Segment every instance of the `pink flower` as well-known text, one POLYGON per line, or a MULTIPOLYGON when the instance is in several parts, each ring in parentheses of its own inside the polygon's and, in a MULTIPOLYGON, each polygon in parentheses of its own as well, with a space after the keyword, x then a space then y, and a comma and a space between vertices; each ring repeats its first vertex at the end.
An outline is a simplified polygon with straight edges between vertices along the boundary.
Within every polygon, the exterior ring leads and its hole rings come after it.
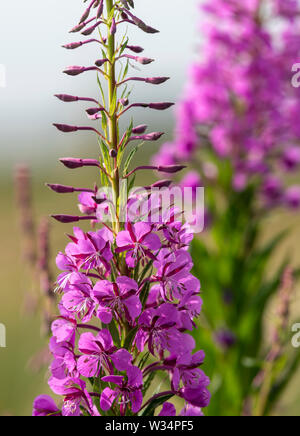
POLYGON ((114 402, 118 400, 121 407, 121 415, 123 415, 126 409, 127 405, 130 405, 133 413, 138 413, 142 405, 143 397, 141 389, 143 385, 143 375, 139 368, 131 366, 127 371, 127 379, 122 376, 111 376, 103 377, 102 381, 116 385, 116 389, 106 388, 104 389, 101 395, 100 404, 101 409, 105 411, 109 410, 112 406, 114 402))
POLYGON ((88 378, 98 376, 102 369, 108 371, 111 375, 115 372, 112 365, 112 361, 118 371, 126 371, 131 366, 132 356, 127 350, 123 349, 117 350, 114 345, 113 340, 109 331, 105 329, 98 333, 96 337, 91 333, 83 333, 80 337, 78 346, 79 350, 84 355, 79 357, 77 367, 80 374, 88 378))
POLYGON ((127 225, 127 231, 122 231, 117 235, 116 242, 118 247, 116 251, 117 253, 126 252, 126 261, 128 266, 132 268, 136 266, 139 261, 144 260, 148 258, 153 260, 157 259, 153 253, 156 253, 161 247, 161 242, 158 236, 152 232, 152 227, 148 224, 142 222, 132 225, 129 222, 127 225))
POLYGON ((118 320, 124 316, 127 321, 133 324, 135 320, 141 313, 142 307, 138 294, 138 286, 136 282, 126 276, 117 277, 116 284, 105 280, 99 281, 95 286, 93 290, 93 297, 95 302, 99 303, 98 316, 104 324, 109 324, 111 322, 113 315, 116 315, 118 320))

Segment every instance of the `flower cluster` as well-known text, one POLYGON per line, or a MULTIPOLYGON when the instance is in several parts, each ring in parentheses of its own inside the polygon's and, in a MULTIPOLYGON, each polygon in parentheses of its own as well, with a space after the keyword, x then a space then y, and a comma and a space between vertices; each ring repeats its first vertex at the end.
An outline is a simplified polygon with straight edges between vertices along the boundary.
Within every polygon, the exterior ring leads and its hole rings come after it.
MULTIPOLYGON (((74 31, 87 36, 98 30, 100 39, 91 39, 66 45, 66 49, 73 49, 92 42, 101 45, 103 59, 96 61, 96 67, 69 66, 65 72, 71 76, 92 70, 97 72, 102 98, 101 104, 95 99, 58 94, 58 98, 65 102, 81 101, 94 103, 96 107, 86 110, 90 120, 100 122, 103 129, 54 124, 61 131, 66 133, 89 129, 98 136, 102 154, 100 160, 73 158, 60 159, 67 168, 74 169, 86 166, 93 167, 100 172, 102 186, 112 188, 112 195, 101 193, 97 188, 85 189, 49 183, 50 189, 61 194, 79 192, 79 209, 82 215, 53 215, 61 223, 91 222, 91 231, 75 227, 64 252, 57 255, 57 265, 61 272, 57 279, 56 291, 63 295, 59 304, 59 316, 53 323, 50 350, 53 355, 49 385, 54 393, 63 397, 62 407, 57 407, 52 398, 44 395, 35 399, 33 414, 37 416, 103 416, 107 415, 124 416, 152 414, 162 405, 161 416, 176 415, 175 406, 168 401, 176 395, 185 403, 181 416, 203 415, 201 409, 209 404, 210 395, 208 390, 209 380, 200 368, 204 360, 204 352, 195 350, 195 340, 186 332, 195 329, 194 319, 201 313, 200 283, 191 273, 193 264, 187 248, 192 237, 188 229, 177 218, 178 212, 171 206, 168 216, 163 215, 154 223, 148 217, 129 213, 133 204, 139 203, 139 210, 143 211, 143 205, 153 203, 160 211, 160 204, 151 192, 151 187, 146 187, 141 194, 137 188, 127 199, 120 178, 133 184, 136 171, 151 169, 166 173, 176 173, 183 166, 138 167, 129 172, 129 165, 136 149, 130 152, 123 163, 130 141, 152 141, 160 138, 161 132, 145 134, 147 126, 129 127, 121 138, 119 131, 119 118, 132 107, 147 107, 156 110, 166 110, 172 103, 129 103, 128 80, 136 80, 156 85, 167 81, 162 77, 152 78, 126 77, 132 61, 147 64, 153 61, 147 58, 125 54, 129 51, 139 54, 144 50, 140 47, 130 46, 126 35, 118 45, 115 38, 118 27, 125 23, 137 26, 147 33, 158 32, 133 15, 133 0, 106 1, 106 9, 103 0, 92 0, 74 31), (153 383, 162 384, 167 374, 169 389, 165 391, 153 390, 153 383), (100 76, 108 81, 108 102, 106 103, 100 76), (126 65, 122 67, 116 80, 116 65, 120 59, 126 59, 126 65), (124 207, 127 220, 120 220, 124 207), (106 36, 102 35, 102 26, 107 29, 106 36), (97 15, 88 19, 93 9, 97 15), (124 89, 118 97, 122 85, 124 89)), ((153 187, 169 186, 171 181, 161 181, 153 187)))
POLYGON ((299 108, 298 90, 292 86, 292 67, 296 64, 299 57, 299 3, 293 0, 252 0, 243 2, 236 0, 212 0, 203 5, 206 17, 204 29, 207 37, 204 56, 190 68, 189 81, 184 98, 177 110, 177 128, 174 143, 164 145, 156 159, 156 163, 167 165, 189 161, 197 163, 197 172, 191 172, 183 182, 184 186, 196 186, 209 185, 216 181, 218 169, 214 165, 216 157, 223 162, 227 160, 232 167, 232 186, 234 190, 241 191, 254 182, 258 185, 263 204, 269 207, 281 205, 297 208, 300 204, 300 186, 286 186, 278 173, 282 172, 289 173, 299 168, 300 160, 300 150, 299 145, 300 135, 298 118, 299 108), (204 152, 205 156, 198 160, 199 152, 204 152), (274 22, 278 30, 274 32, 274 22))

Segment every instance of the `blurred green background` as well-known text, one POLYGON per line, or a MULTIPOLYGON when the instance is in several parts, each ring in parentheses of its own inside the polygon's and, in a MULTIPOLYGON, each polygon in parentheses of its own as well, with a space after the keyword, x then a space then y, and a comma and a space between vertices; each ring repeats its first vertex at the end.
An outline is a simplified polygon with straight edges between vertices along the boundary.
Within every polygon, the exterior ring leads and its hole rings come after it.
MULTIPOLYGON (((3 18, 0 33, 1 41, 5 41, 1 51, 0 64, 5 65, 7 86, 0 89, 0 139, 2 155, 0 165, 0 192, 1 212, 0 216, 1 248, 0 254, 1 286, 0 321, 7 328, 7 348, 0 348, 0 415, 30 415, 33 398, 37 395, 47 392, 47 378, 46 369, 36 373, 30 367, 29 362, 46 344, 46 339, 41 336, 39 309, 27 298, 32 291, 31 276, 24 263, 21 251, 21 237, 13 185, 13 175, 15 164, 24 162, 32 168, 34 210, 36 221, 52 213, 76 213, 76 198, 72 196, 59 196, 45 189, 44 182, 61 183, 87 187, 97 180, 94 170, 67 171, 56 161, 62 156, 87 157, 97 157, 97 146, 92 135, 81 134, 73 136, 60 134, 51 126, 51 122, 81 123, 84 119, 80 105, 63 105, 51 97, 55 93, 64 92, 76 95, 93 96, 97 89, 94 75, 86 75, 77 79, 63 76, 60 72, 66 65, 79 64, 86 65, 96 56, 91 48, 70 53, 62 50, 59 46, 71 40, 67 32, 74 24, 82 11, 82 2, 78 0, 45 0, 39 3, 34 0, 0 3, 0 14, 3 18), (10 25, 14 22, 14 32, 10 34, 10 25)), ((161 33, 154 37, 134 32, 132 42, 146 47, 145 53, 156 58, 159 62, 147 67, 147 75, 170 75, 173 79, 161 88, 136 86, 135 101, 146 101, 177 100, 183 90, 187 67, 195 53, 199 38, 197 26, 197 0, 190 0, 184 4, 184 21, 181 0, 154 1, 150 0, 137 0, 137 13, 155 27, 161 29, 161 33)), ((266 223, 265 239, 280 229, 289 226, 292 232, 269 268, 276 268, 286 252, 290 253, 295 264, 300 263, 300 233, 299 216, 280 212, 266 223)), ((174 124, 172 112, 155 114, 142 111, 134 111, 136 124, 147 122, 151 130, 162 130, 167 132, 165 140, 171 137, 174 124)), ((278 414, 300 415, 300 371, 277 410, 278 414)), ((52 264, 55 272, 55 253, 64 248, 69 227, 51 223, 52 245, 52 264)), ((293 311, 295 320, 300 319, 300 293, 296 292, 294 300, 293 311)), ((144 162, 157 150, 152 146, 139 154, 138 159, 144 162)), ((274 317, 274 308, 270 307, 266 317, 266 326, 270 325, 274 317)), ((202 282, 205 304, 205 293, 209 291, 202 282)))

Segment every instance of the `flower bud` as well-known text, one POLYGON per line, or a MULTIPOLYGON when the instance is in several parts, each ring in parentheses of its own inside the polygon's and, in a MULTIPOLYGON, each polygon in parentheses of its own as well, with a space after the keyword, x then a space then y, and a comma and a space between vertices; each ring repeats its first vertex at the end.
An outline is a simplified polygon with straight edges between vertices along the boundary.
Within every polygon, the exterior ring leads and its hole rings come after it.
POLYGON ((98 21, 97 23, 92 26, 91 26, 83 31, 84 32, 81 32, 82 35, 87 36, 92 34, 95 30, 102 22, 103 21, 98 21))
POLYGON ((62 194, 67 193, 74 193, 75 191, 74 187, 62 185, 56 184, 47 184, 48 187, 55 192, 58 193, 62 194))
POLYGON ((86 68, 81 66, 69 66, 71 67, 67 67, 67 69, 63 71, 66 74, 72 76, 76 76, 86 71, 86 68))
POLYGON ((146 129, 147 131, 148 126, 146 125, 140 125, 138 126, 134 128, 133 127, 132 133, 140 135, 138 134, 141 134, 145 133, 146 129))
POLYGON ((154 132, 146 135, 136 136, 130 138, 131 141, 135 140, 152 141, 156 141, 160 139, 164 134, 163 132, 154 132))
POLYGON ((182 165, 173 165, 169 166, 160 166, 156 169, 160 172, 162 172, 172 174, 179 172, 186 168, 186 166, 182 165))
POLYGON ((147 83, 155 85, 159 85, 164 83, 170 79, 169 77, 154 77, 152 78, 146 78, 145 81, 147 83))
POLYGON ((107 61, 108 63, 108 59, 99 59, 101 60, 97 60, 95 63, 95 65, 98 67, 102 67, 107 61))
POLYGON ((93 115, 94 115, 105 110, 104 109, 103 107, 96 107, 94 108, 90 108, 86 110, 87 114, 92 116, 93 115))
POLYGON ((138 54, 143 52, 145 50, 142 47, 138 46, 127 45, 127 47, 125 47, 133 52, 138 54))
POLYGON ((80 99, 76 96, 75 96, 64 94, 55 94, 55 98, 56 97, 60 100, 64 102, 76 102, 80 99))
POLYGON ((69 33, 75 33, 79 32, 84 28, 86 24, 85 23, 81 23, 75 26, 75 27, 71 29, 69 33))
POLYGON ((86 166, 94 166, 98 167, 99 166, 99 162, 97 160, 91 159, 71 158, 61 158, 60 161, 64 166, 70 169, 75 169, 80 168, 86 166))
POLYGON ((104 0, 101 0, 99 4, 99 7, 97 11, 97 15, 96 16, 98 20, 101 16, 102 16, 104 7, 104 0))
POLYGON ((134 59, 138 62, 143 65, 147 65, 155 61, 154 60, 154 59, 142 57, 137 57, 134 59))
POLYGON ((75 49, 82 46, 84 44, 81 42, 73 42, 75 43, 71 43, 61 46, 64 48, 71 50, 75 49))
POLYGON ((151 109, 158 110, 165 110, 173 106, 174 104, 175 103, 170 103, 164 102, 166 103, 153 103, 149 104, 149 108, 151 109))
POLYGON ((78 131, 78 127, 69 125, 61 124, 54 123, 53 126, 54 126, 60 131, 64 133, 67 133, 74 132, 78 131))
POLYGON ((84 220, 96 220, 96 217, 86 216, 82 217, 70 215, 52 215, 50 216, 59 222, 66 224, 77 222, 84 220))
POLYGON ((133 22, 142 30, 147 33, 152 33, 150 34, 159 33, 159 31, 145 24, 142 20, 135 16, 130 12, 128 12, 128 13, 132 19, 133 22))

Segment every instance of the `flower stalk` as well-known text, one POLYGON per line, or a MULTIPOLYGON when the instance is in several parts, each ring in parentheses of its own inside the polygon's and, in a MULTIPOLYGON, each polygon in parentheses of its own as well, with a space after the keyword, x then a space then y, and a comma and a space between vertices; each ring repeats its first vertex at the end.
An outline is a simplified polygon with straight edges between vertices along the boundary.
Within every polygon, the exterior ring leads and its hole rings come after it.
MULTIPOLYGON (((123 55, 126 50, 141 52, 141 47, 129 46, 127 34, 118 39, 121 22, 139 27, 144 32, 151 34, 158 32, 131 13, 133 1, 96 0, 89 5, 74 31, 81 31, 84 36, 98 30, 101 47, 101 73, 97 68, 71 67, 67 70, 71 76, 96 70, 101 100, 57 94, 62 102, 95 102, 97 106, 86 111, 91 122, 101 125, 97 128, 54 124, 61 133, 92 130, 97 133, 101 154, 99 160, 74 158, 65 158, 60 160, 69 170, 87 166, 98 169, 101 190, 96 186, 92 189, 53 184, 48 184, 52 191, 61 194, 79 193, 79 209, 82 215, 55 214, 51 217, 64 224, 90 222, 92 231, 87 231, 75 226, 65 251, 57 256, 57 265, 61 272, 57 279, 56 291, 61 294, 59 309, 60 315, 52 324, 51 352, 53 356, 49 384, 53 392, 61 396, 62 404, 58 407, 48 395, 35 399, 33 414, 37 416, 59 415, 68 416, 134 416, 148 414, 163 406, 163 413, 177 414, 174 405, 167 402, 165 393, 161 393, 144 403, 144 397, 154 381, 160 379, 160 368, 164 367, 170 381, 169 399, 175 396, 185 399, 186 405, 181 414, 203 415, 201 409, 208 405, 210 398, 208 388, 209 380, 199 368, 203 362, 203 353, 194 353, 195 342, 187 332, 193 328, 193 318, 201 313, 200 282, 191 275, 192 264, 185 241, 192 238, 189 227, 162 214, 157 221, 151 222, 149 214, 143 214, 145 207, 155 201, 151 185, 143 189, 133 189, 136 170, 149 169, 172 174, 184 168, 180 166, 154 168, 143 165, 130 172, 131 161, 141 145, 131 149, 132 141, 156 141, 162 136, 161 132, 146 134, 147 124, 135 127, 132 121, 124 133, 120 136, 120 119, 126 112, 126 107, 142 107, 158 110, 168 109, 172 103, 129 103, 130 94, 126 80, 130 67, 130 57, 123 55), (150 362, 151 355, 160 361, 149 375, 142 372, 150 362), (183 241, 174 240, 170 234, 179 229, 183 241), (94 6, 98 6, 95 19, 89 18, 94 6), (127 62, 117 72, 117 63, 127 62), (85 28, 91 21, 96 21, 92 28, 85 28), (102 35, 102 28, 106 28, 106 36, 102 35), (103 88, 106 81, 107 95, 103 88)), ((158 85, 166 82, 165 78, 154 78, 146 81, 158 85)), ((171 182, 164 180, 152 186, 167 188, 171 182)), ((162 210, 159 200, 153 207, 162 210)), ((170 214, 175 216, 172 204, 170 214)))

